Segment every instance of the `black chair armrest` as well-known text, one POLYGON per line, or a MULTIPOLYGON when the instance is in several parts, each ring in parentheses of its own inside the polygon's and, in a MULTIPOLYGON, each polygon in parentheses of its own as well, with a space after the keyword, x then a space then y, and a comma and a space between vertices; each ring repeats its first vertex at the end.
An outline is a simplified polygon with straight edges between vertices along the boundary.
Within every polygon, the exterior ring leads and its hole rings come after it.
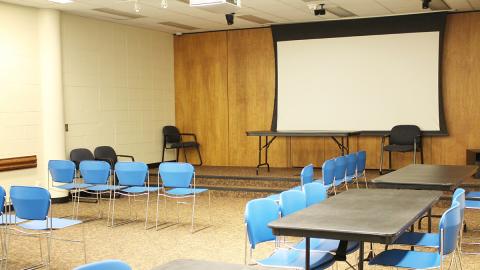
POLYGON ((120 157, 130 158, 133 163, 135 161, 133 156, 129 155, 122 155, 118 154, 115 156, 120 157))
POLYGON ((192 133, 180 133, 181 136, 193 136, 193 137, 196 143, 197 141, 196 134, 192 133))
POLYGON ((95 160, 104 161, 108 163, 109 164, 110 164, 112 170, 114 168, 115 164, 113 164, 113 160, 108 158, 95 158, 95 160))

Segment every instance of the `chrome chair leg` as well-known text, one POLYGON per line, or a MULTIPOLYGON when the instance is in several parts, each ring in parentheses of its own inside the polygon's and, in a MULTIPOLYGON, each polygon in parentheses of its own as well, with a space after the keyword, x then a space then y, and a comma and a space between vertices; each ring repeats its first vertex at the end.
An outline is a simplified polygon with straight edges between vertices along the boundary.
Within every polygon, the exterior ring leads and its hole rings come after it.
POLYGON ((191 233, 195 232, 194 231, 194 222, 195 208, 196 196, 194 193, 193 197, 192 202, 193 200, 192 205, 192 215, 191 222, 192 220, 191 229, 191 233))

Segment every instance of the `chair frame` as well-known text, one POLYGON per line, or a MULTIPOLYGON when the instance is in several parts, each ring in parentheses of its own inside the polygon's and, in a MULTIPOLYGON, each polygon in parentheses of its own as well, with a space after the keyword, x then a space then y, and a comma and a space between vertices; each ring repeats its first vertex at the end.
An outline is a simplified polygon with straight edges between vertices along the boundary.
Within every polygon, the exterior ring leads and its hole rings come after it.
MULTIPOLYGON (((196 199, 197 193, 195 192, 196 186, 196 180, 195 171, 193 171, 192 180, 190 184, 190 188, 193 189, 193 193, 188 195, 182 195, 176 196, 168 194, 166 188, 163 184, 160 184, 160 168, 157 174, 157 181, 159 188, 157 195, 156 221, 155 228, 157 230, 159 230, 158 226, 159 226, 159 201, 160 197, 164 197, 164 217, 166 220, 167 212, 167 198, 178 200, 192 198, 192 203, 191 201, 192 206, 191 227, 191 233, 197 232, 194 227, 195 209, 196 199)), ((205 227, 199 230, 206 229, 212 225, 211 210, 211 194, 209 189, 207 189, 208 197, 209 224, 205 227)), ((176 201, 177 215, 177 223, 165 226, 159 229, 163 229, 171 226, 180 224, 180 217, 178 209, 178 204, 189 204, 186 202, 182 202, 176 201)), ((165 222, 160 225, 169 224, 165 222)))

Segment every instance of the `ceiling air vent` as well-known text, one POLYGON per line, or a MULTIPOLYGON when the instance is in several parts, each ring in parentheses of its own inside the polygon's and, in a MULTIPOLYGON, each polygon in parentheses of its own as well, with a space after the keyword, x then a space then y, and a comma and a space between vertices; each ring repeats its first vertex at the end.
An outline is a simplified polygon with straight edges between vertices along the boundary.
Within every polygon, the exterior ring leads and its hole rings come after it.
POLYGON ((252 15, 239 15, 236 17, 250 22, 251 22, 259 24, 271 24, 275 22, 269 20, 252 15))
POLYGON ((185 30, 193 31, 194 30, 199 30, 200 28, 195 27, 179 23, 172 22, 166 21, 168 22, 160 22, 157 24, 163 25, 180 29, 185 30))
POLYGON ((142 18, 146 17, 138 14, 137 14, 125 12, 108 8, 94 8, 96 9, 91 9, 93 10, 102 13, 110 15, 109 18, 111 18, 119 20, 125 20, 142 18))

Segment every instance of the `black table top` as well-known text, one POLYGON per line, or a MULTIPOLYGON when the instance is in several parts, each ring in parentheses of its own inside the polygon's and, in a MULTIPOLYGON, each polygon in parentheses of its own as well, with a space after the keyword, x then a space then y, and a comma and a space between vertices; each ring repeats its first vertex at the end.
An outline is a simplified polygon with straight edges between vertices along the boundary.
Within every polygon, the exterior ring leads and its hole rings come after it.
POLYGON ((405 230, 432 207, 443 193, 439 191, 412 190, 371 189, 352 189, 334 196, 319 204, 314 205, 281 219, 271 222, 269 226, 275 235, 295 236, 371 242, 390 244, 405 230))
POLYGON ((319 130, 317 131, 246 131, 247 136, 266 136, 289 137, 329 137, 334 136, 343 137, 355 135, 359 134, 359 131, 326 131, 319 130))
POLYGON ((263 269, 261 268, 253 268, 243 265, 218 262, 213 262, 198 260, 176 260, 154 268, 151 270, 244 270, 263 269))
POLYGON ((479 167, 475 165, 438 165, 412 164, 390 173, 383 175, 372 180, 376 187, 383 188, 412 189, 440 190, 447 191, 453 190, 463 182, 465 178, 474 174, 479 167))

